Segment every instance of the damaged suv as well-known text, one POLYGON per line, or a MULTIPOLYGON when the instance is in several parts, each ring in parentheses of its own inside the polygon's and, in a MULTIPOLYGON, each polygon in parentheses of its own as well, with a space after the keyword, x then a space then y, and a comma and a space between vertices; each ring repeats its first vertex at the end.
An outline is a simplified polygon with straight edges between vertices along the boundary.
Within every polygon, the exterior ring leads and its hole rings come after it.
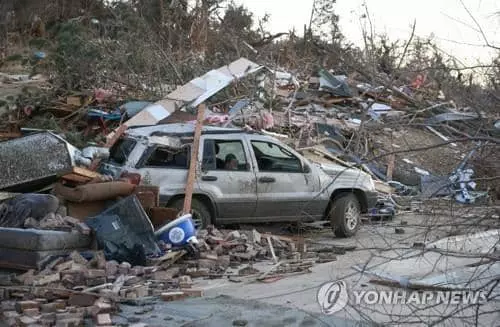
MULTIPOLYGON (((291 148, 272 137, 260 133, 246 132, 240 129, 204 126, 201 134, 197 172, 192 203, 193 218, 198 225, 237 223, 247 223, 329 219, 336 235, 342 237, 354 236, 360 225, 361 215, 377 203, 377 195, 372 177, 358 169, 332 165, 324 170, 322 165, 311 162, 291 148)), ((118 176, 123 172, 140 173, 142 180, 160 186, 160 200, 164 206, 182 209, 190 158, 190 149, 193 140, 194 128, 193 124, 169 124, 146 127, 132 128, 111 148, 110 159, 101 166, 101 172, 118 176)))

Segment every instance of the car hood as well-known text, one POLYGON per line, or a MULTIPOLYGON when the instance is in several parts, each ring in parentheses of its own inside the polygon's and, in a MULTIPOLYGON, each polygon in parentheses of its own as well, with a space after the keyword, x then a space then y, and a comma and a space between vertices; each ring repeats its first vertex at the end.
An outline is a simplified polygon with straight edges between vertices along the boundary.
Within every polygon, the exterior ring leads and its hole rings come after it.
POLYGON ((358 188, 371 191, 375 190, 374 183, 372 177, 368 174, 357 168, 351 167, 347 167, 340 165, 335 164, 319 163, 314 163, 319 169, 321 172, 320 177, 322 186, 331 182, 334 177, 336 182, 333 185, 334 188, 358 188))

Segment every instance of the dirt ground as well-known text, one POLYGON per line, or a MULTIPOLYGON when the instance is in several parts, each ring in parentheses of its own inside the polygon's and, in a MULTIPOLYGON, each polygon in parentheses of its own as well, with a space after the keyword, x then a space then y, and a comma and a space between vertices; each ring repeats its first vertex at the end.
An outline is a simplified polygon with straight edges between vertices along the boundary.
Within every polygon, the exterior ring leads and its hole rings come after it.
MULTIPOLYGON (((462 144, 458 143, 455 145, 449 145, 441 146, 421 151, 416 151, 396 154, 397 166, 404 167, 411 170, 414 167, 418 167, 436 175, 449 175, 458 165, 462 161, 464 157, 474 146, 473 144, 462 144), (410 160, 414 164, 409 164, 402 159, 410 160)), ((382 149, 391 152, 410 150, 438 145, 444 142, 441 138, 424 128, 410 127, 405 126, 404 128, 396 128, 386 132, 377 132, 376 136, 374 135, 373 139, 377 145, 375 151, 382 149)))

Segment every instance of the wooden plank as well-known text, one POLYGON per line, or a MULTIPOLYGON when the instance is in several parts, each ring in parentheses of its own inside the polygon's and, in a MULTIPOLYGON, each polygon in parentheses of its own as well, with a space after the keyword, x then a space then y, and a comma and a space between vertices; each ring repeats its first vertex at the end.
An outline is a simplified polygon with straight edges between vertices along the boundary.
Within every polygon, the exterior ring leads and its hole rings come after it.
POLYGON ((197 119, 194 136, 193 144, 191 148, 191 157, 190 164, 186 186, 183 210, 183 214, 189 213, 191 210, 192 195, 193 193, 196 174, 196 169, 198 162, 198 153, 201 133, 204 119, 205 105, 201 103, 198 107, 197 119))
MULTIPOLYGON (((437 130, 430 126, 426 126, 426 128, 439 137, 444 141, 447 142, 449 141, 449 138, 445 136, 441 133, 437 131, 437 130)), ((457 147, 457 144, 455 143, 450 143, 451 146, 456 147, 457 147)))
POLYGON ((91 179, 96 178, 101 176, 100 174, 88 169, 80 167, 73 167, 72 172, 73 173, 82 176, 87 177, 91 179))
POLYGON ((79 183, 86 183, 90 181, 90 180, 88 177, 82 176, 75 174, 68 174, 61 177, 62 179, 79 183))
POLYGON ((115 133, 112 138, 109 139, 105 145, 105 147, 110 148, 115 144, 118 140, 125 132, 127 130, 128 126, 124 124, 122 124, 115 133))
POLYGON ((388 181, 392 181, 393 173, 395 165, 395 154, 392 154, 388 156, 388 163, 386 175, 388 181))
POLYGON ((21 137, 22 135, 21 133, 17 132, 0 132, 0 138, 6 138, 8 139, 21 137))
POLYGON ((272 240, 270 236, 268 236, 266 237, 267 241, 270 251, 273 261, 276 265, 278 263, 278 259, 275 254, 274 248, 272 244, 272 240))

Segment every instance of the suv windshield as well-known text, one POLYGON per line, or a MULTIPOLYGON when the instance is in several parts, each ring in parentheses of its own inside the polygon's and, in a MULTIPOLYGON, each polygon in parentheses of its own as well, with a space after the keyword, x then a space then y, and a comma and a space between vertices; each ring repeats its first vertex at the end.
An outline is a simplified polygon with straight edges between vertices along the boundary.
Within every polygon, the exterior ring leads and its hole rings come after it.
POLYGON ((128 138, 122 138, 117 141, 110 150, 110 161, 115 164, 120 165, 124 165, 129 155, 132 151, 136 144, 136 140, 128 138))

